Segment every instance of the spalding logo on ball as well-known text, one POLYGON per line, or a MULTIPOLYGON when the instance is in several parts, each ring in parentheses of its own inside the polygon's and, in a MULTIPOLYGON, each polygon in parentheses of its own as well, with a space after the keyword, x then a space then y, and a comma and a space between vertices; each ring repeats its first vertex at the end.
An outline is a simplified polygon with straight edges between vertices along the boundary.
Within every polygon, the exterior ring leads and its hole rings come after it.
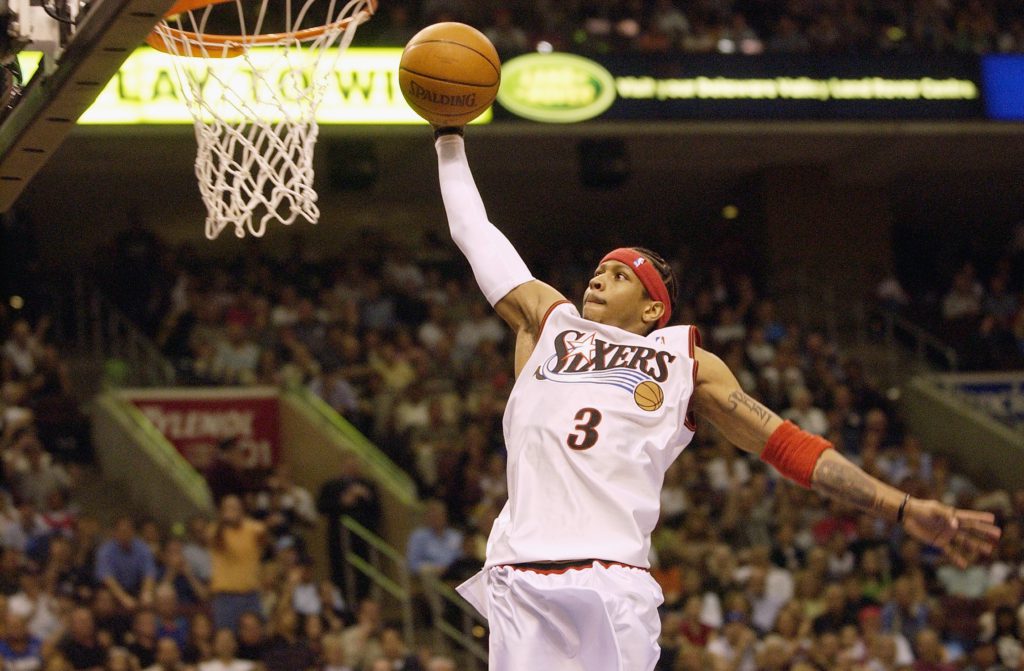
POLYGON ((415 112, 435 126, 463 126, 479 116, 493 103, 500 83, 500 60, 494 47, 483 33, 465 24, 453 22, 445 22, 431 25, 417 33, 405 47, 399 64, 399 85, 405 100, 415 112))

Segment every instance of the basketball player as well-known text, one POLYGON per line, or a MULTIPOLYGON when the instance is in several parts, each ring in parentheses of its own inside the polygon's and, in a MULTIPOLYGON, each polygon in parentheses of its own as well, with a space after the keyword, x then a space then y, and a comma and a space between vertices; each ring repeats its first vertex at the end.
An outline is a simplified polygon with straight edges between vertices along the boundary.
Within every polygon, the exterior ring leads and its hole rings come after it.
POLYGON ((508 240, 490 223, 468 167, 461 127, 436 130, 440 185, 452 237, 470 263, 479 286, 489 302, 515 332, 515 383, 504 415, 509 500, 491 529, 484 570, 458 588, 460 593, 489 620, 491 671, 650 671, 659 659, 661 589, 647 571, 650 535, 657 521, 664 472, 694 435, 694 414, 714 424, 733 444, 757 456, 800 485, 902 525, 907 533, 942 550, 958 567, 991 550, 1000 534, 992 514, 955 509, 935 501, 916 499, 869 476, 838 453, 828 441, 800 430, 744 393, 721 359, 700 348, 700 337, 693 326, 669 326, 676 282, 669 267, 658 255, 641 248, 624 247, 609 252, 597 266, 585 292, 581 312, 552 287, 534 278, 508 240))

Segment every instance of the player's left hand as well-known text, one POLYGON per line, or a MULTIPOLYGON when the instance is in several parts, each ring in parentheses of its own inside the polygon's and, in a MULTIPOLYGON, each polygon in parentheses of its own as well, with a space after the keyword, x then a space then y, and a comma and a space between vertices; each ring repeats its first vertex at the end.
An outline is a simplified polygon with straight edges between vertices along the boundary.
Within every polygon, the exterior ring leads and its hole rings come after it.
POLYGON ((910 499, 907 504, 903 524, 904 529, 914 538, 943 550, 947 557, 960 568, 964 568, 980 557, 990 555, 1001 535, 1001 529, 994 524, 995 518, 994 513, 959 509, 946 505, 934 500, 910 499))

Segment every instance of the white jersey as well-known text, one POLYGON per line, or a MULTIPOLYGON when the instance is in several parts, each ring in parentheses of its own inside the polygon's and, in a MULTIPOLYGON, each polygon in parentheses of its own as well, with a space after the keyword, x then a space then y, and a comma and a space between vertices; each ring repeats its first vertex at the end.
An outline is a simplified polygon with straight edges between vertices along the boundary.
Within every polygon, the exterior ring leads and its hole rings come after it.
POLYGON ((641 336, 582 318, 572 305, 565 301, 553 306, 544 322, 535 349, 512 390, 504 416, 504 435, 508 452, 507 474, 509 499, 492 528, 487 547, 487 566, 528 562, 601 559, 647 568, 651 533, 659 518, 660 492, 666 470, 692 438, 694 425, 687 416, 697 368, 693 350, 700 340, 695 326, 672 326, 641 336))

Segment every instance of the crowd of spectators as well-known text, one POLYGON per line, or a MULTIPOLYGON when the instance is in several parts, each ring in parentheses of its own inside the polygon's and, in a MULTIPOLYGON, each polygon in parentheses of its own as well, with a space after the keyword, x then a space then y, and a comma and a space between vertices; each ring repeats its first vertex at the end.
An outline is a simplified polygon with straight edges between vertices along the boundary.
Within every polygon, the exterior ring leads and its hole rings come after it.
MULTIPOLYGON (((223 490, 215 519, 199 516, 168 528, 123 514, 105 529, 96 517, 79 512, 64 494, 74 491, 74 482, 55 466, 46 508, 36 507, 29 478, 9 477, 0 491, 0 668, 4 671, 393 671, 455 671, 454 661, 423 646, 411 650, 401 629, 384 617, 380 603, 368 596, 346 601, 337 585, 316 575, 312 558, 301 541, 300 527, 316 515, 311 493, 289 481, 287 466, 279 466, 270 477, 253 480, 232 490, 223 490)), ((28 438, 5 446, 4 458, 29 448, 28 438)))
POLYGON ((792 0, 531 0, 511 2, 452 0, 427 0, 383 3, 380 14, 362 30, 360 39, 391 46, 403 46, 420 27, 439 21, 458 20, 481 28, 502 53, 534 51, 541 42, 556 50, 604 53, 717 53, 753 55, 762 53, 881 54, 1024 52, 1024 10, 1016 0, 792 0))
POLYGON ((880 281, 875 294, 884 310, 906 316, 947 342, 956 351, 959 368, 970 370, 1011 370, 1024 368, 1024 222, 1015 228, 1004 250, 993 262, 977 262, 969 258, 956 265, 945 286, 933 285, 917 291, 906 291, 897 278, 891 275, 880 281))
MULTIPOLYGON (((844 356, 822 332, 779 320, 776 303, 760 294, 755 278, 718 267, 689 265, 684 272, 678 321, 699 325, 707 347, 722 357, 749 393, 810 431, 824 435, 870 473, 919 496, 995 511, 1005 531, 997 555, 963 571, 943 563, 937 554, 886 523, 837 506, 779 480, 774 472, 739 452, 705 424, 668 474, 663 495, 663 519, 654 539, 653 572, 665 591, 662 669, 984 670, 1023 669, 1024 573, 1021 526, 1024 521, 1024 492, 988 491, 956 473, 956 464, 932 452, 902 426, 897 410, 858 361, 844 356)), ((251 254, 232 263, 201 261, 186 249, 159 255, 151 303, 165 308, 148 321, 182 376, 191 383, 305 384, 361 429, 414 477, 427 504, 424 522, 407 541, 409 569, 457 582, 480 568, 487 533, 506 496, 501 417, 512 382, 509 334, 480 297, 466 268, 424 246, 422 262, 400 248, 384 246, 344 259, 312 259, 312 252, 298 247, 282 261, 251 254)), ((583 251, 559 259, 542 273, 569 295, 581 295, 591 253, 583 251)))

